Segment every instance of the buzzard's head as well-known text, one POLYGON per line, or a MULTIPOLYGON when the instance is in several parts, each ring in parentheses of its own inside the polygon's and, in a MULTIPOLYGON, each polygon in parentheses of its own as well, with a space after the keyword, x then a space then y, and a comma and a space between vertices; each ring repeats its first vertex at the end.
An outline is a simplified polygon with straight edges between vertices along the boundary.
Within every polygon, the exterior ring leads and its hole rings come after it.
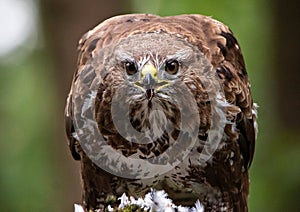
MULTIPOLYGON (((99 57, 103 64, 98 65, 99 72, 103 81, 98 93, 99 99, 105 102, 111 102, 108 107, 116 108, 115 110, 116 114, 112 114, 112 118, 116 117, 115 122, 120 121, 120 113, 124 114, 129 113, 130 124, 137 130, 140 131, 153 128, 157 123, 166 125, 168 121, 173 124, 172 128, 179 130, 179 125, 182 120, 181 113, 184 111, 186 117, 189 116, 189 122, 197 127, 197 120, 190 117, 198 117, 200 112, 205 116, 210 116, 209 98, 214 98, 218 92, 216 86, 210 86, 218 83, 216 75, 211 71, 213 68, 211 64, 199 49, 178 35, 172 35, 165 32, 151 32, 131 35, 120 40, 95 53, 95 58, 99 57), (202 108, 198 108, 197 104, 201 104, 202 108), (104 94, 109 90, 109 95, 104 94), (212 96, 208 95, 209 89, 212 96)), ((209 122, 203 121, 202 128, 208 128, 209 122)), ((107 115, 99 112, 98 115, 108 117, 107 115)), ((104 108, 95 108, 102 112, 104 108)), ((167 126, 157 126, 163 129, 167 126)), ((211 118, 203 117, 203 119, 208 120, 211 118)), ((112 125, 109 125, 110 131, 112 125)))

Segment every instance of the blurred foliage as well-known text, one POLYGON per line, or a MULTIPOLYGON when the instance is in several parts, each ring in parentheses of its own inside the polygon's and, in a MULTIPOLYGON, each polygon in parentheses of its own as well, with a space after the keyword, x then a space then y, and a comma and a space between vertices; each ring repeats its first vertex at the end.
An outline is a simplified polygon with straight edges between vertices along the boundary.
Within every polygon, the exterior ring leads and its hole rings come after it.
MULTIPOLYGON (((33 51, 24 59, 20 61, 12 54, 0 60, 0 113, 1 117, 0 128, 0 189, 1 187, 0 198, 1 211, 61 211, 64 207, 64 199, 68 191, 63 191, 64 185, 62 167, 59 166, 59 159, 55 158, 56 147, 52 140, 56 140, 55 129, 57 125, 57 116, 62 116, 62 111, 57 111, 56 85, 52 70, 51 62, 47 58, 47 49, 33 51)), ((297 201, 300 194, 300 170, 298 165, 300 152, 300 138, 297 132, 284 131, 278 127, 279 120, 274 107, 276 96, 272 91, 274 77, 272 63, 273 58, 272 31, 273 24, 272 1, 268 0, 216 0, 212 1, 204 0, 160 0, 152 1, 132 0, 133 12, 146 13, 152 13, 162 15, 172 15, 186 13, 198 13, 207 15, 219 20, 230 26, 241 46, 245 59, 249 76, 251 81, 254 99, 259 105, 259 132, 254 161, 251 168, 251 182, 250 211, 300 211, 300 207, 297 201)))
POLYGON ((1 120, 0 125, 1 146, 0 151, 0 188, 1 186, 0 199, 1 211, 60 211, 61 201, 58 190, 59 172, 59 168, 53 164, 52 154, 54 146, 53 141, 55 138, 54 131, 56 111, 55 93, 55 87, 53 87, 53 78, 49 64, 45 57, 44 53, 36 50, 21 60, 12 60, 19 58, 16 53, 9 55, 7 59, 1 61, 0 70, 0 94, 1 98, 0 107, 1 120))

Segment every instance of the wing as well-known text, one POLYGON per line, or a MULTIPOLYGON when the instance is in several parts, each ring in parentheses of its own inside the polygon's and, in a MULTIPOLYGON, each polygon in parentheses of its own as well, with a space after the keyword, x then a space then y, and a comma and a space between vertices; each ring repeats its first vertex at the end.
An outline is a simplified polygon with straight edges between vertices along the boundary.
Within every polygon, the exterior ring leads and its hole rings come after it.
MULTIPOLYGON (((249 168, 253 159, 257 129, 256 128, 256 105, 254 104, 251 96, 250 85, 243 58, 240 47, 236 39, 228 27, 216 21, 209 18, 204 18, 205 25, 204 29, 206 40, 206 45, 209 49, 211 61, 216 68, 217 73, 223 82, 223 87, 227 101, 239 107, 241 111, 238 115, 236 121, 236 125, 239 135, 238 141, 241 153, 243 155, 245 168, 249 168)), ((225 128, 225 132, 229 129, 225 128)))

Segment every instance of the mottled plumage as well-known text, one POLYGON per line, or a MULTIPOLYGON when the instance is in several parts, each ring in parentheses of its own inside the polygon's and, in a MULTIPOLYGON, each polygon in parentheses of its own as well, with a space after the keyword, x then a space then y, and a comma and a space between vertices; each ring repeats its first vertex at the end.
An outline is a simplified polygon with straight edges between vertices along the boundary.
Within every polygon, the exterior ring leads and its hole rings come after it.
MULTIPOLYGON (((237 41, 228 27, 217 21, 205 16, 197 15, 184 15, 168 17, 140 14, 134 14, 114 17, 103 22, 84 35, 79 43, 78 69, 75 73, 65 112, 66 128, 69 144, 73 157, 81 162, 85 208, 102 208, 107 198, 112 195, 119 196, 124 192, 135 197, 143 195, 152 188, 165 190, 176 204, 193 205, 198 198, 207 211, 247 211, 247 201, 249 190, 249 181, 248 170, 253 158, 257 127, 256 122, 256 108, 251 96, 250 87, 241 50, 237 41), (80 140, 74 124, 74 105, 81 96, 82 83, 95 81, 98 86, 94 96, 95 102, 90 106, 82 106, 88 108, 92 107, 99 131, 105 140, 105 144, 126 158, 145 160, 149 164, 164 164, 166 168, 174 167, 161 174, 157 174, 143 179, 116 175, 97 166, 84 151, 85 141, 80 140), (167 156, 166 163, 163 155, 167 156), (75 101, 74 92, 77 96, 75 101)), ((82 125, 88 127, 88 121, 82 125)), ((92 133, 88 136, 93 137, 92 133)))

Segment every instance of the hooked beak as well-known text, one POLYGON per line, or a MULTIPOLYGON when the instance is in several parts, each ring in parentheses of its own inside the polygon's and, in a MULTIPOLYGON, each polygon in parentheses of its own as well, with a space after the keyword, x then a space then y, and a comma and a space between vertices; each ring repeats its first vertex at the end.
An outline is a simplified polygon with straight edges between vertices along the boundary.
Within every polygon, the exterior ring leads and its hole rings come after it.
POLYGON ((148 72, 147 72, 144 77, 144 79, 142 79, 144 87, 146 90, 145 94, 147 99, 149 100, 147 101, 151 101, 154 96, 155 92, 155 91, 154 87, 156 83, 156 79, 154 77, 155 75, 148 72))
POLYGON ((166 86, 169 84, 167 81, 160 80, 159 81, 157 76, 158 72, 157 69, 151 64, 146 64, 143 68, 141 72, 141 80, 137 82, 134 83, 135 86, 140 88, 145 91, 145 95, 148 101, 150 102, 155 95, 157 91, 166 86))

